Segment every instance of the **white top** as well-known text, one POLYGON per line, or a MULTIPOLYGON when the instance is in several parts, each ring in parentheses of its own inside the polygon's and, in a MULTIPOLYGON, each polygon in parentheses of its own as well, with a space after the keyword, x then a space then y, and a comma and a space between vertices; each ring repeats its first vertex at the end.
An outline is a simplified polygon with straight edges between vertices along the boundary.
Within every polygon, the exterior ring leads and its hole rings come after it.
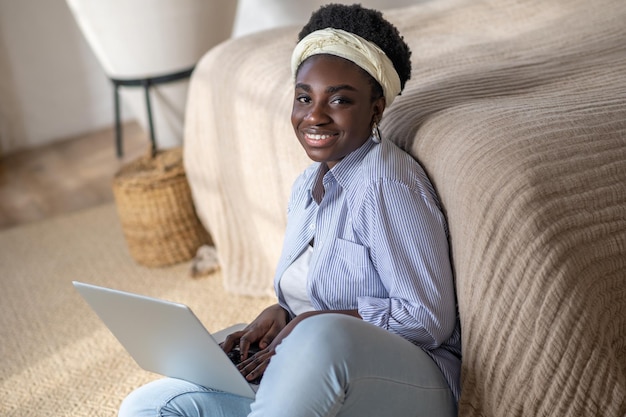
POLYGON ((304 312, 315 310, 308 296, 307 289, 307 279, 309 266, 313 251, 313 247, 310 244, 304 252, 287 268, 283 274, 279 284, 286 303, 294 314, 298 315, 304 312))

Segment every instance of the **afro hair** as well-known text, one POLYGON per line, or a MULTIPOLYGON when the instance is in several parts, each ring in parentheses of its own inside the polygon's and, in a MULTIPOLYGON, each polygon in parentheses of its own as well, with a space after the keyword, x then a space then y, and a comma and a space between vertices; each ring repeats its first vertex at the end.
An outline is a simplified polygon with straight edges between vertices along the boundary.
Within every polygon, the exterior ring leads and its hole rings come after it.
POLYGON ((308 22, 302 29, 298 36, 299 41, 312 32, 327 28, 341 29, 359 36, 375 44, 382 49, 392 62, 399 76, 402 90, 411 74, 411 51, 396 27, 384 18, 378 10, 364 8, 359 4, 350 5, 336 4, 331 3, 323 6, 313 13, 308 22))

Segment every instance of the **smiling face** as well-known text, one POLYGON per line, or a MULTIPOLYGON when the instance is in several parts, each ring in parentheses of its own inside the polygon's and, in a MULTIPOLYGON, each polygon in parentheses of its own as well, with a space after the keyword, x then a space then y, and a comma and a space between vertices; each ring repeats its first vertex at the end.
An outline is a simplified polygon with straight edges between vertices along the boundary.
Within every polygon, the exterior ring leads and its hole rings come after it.
POLYGON ((311 159, 318 162, 326 162, 330 168, 350 153, 359 148, 370 137, 373 121, 379 121, 384 109, 384 97, 373 98, 372 78, 357 65, 342 58, 330 55, 314 55, 302 63, 296 76, 294 100, 291 119, 297 138, 311 159))

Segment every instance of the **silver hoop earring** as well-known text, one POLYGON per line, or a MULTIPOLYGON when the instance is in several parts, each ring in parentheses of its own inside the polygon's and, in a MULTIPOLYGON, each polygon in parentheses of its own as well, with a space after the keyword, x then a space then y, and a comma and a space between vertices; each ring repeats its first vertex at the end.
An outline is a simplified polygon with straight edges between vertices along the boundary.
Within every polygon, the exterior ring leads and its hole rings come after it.
POLYGON ((374 122, 373 126, 372 127, 372 140, 376 143, 380 143, 381 141, 382 140, 380 131, 377 122, 374 122))

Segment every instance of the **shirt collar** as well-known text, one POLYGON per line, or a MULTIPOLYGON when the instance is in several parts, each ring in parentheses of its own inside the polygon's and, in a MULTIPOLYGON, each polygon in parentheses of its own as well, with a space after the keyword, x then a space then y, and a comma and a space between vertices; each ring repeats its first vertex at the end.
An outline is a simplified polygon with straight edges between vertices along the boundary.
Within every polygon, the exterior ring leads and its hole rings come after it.
POLYGON ((339 184, 345 188, 354 181, 359 178, 359 170, 353 168, 358 166, 371 149, 379 144, 374 142, 370 137, 362 146, 349 154, 335 165, 332 169, 328 170, 325 163, 316 163, 315 174, 310 178, 309 195, 311 199, 319 204, 316 197, 323 196, 323 190, 316 189, 316 185, 322 186, 324 178, 328 175, 332 175, 339 184))
POLYGON ((357 179, 360 175, 359 170, 353 168, 359 165, 364 158, 378 143, 375 142, 370 138, 359 148, 348 155, 334 166, 330 171, 340 185, 344 187, 357 179))

